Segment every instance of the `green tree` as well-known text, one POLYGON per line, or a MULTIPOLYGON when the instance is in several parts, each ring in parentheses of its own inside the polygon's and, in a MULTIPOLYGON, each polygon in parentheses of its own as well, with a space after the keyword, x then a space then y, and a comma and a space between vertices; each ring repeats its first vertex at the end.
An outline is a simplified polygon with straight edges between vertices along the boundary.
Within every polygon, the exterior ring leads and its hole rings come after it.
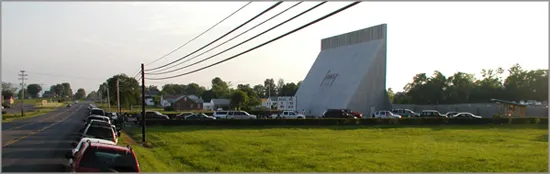
POLYGON ((90 92, 87 96, 86 99, 90 99, 90 100, 99 98, 98 95, 99 94, 95 91, 90 92))
POLYGON ((64 90, 63 93, 64 98, 65 96, 68 97, 73 97, 73 93, 70 83, 63 83, 60 85, 62 85, 64 90))
POLYGON ((231 94, 231 91, 229 87, 229 84, 218 77, 215 77, 212 81, 212 88, 210 89, 214 95, 214 98, 229 98, 231 94))
POLYGON ((280 92, 279 96, 293 96, 295 95, 297 91, 299 86, 297 84, 293 83, 287 83, 283 85, 282 86, 279 92, 280 92))
POLYGON ((29 84, 27 87, 26 91, 24 91, 29 93, 25 95, 28 95, 33 98, 39 98, 39 94, 42 90, 42 87, 38 84, 29 84))
POLYGON ((141 89, 139 84, 137 80, 131 77, 129 77, 125 74, 120 74, 112 77, 108 79, 106 84, 107 88, 108 89, 111 96, 111 100, 110 104, 115 106, 116 102, 116 82, 118 79, 119 83, 119 94, 120 102, 121 106, 126 107, 126 108, 131 106, 129 105, 135 105, 140 104, 141 93, 141 89))
POLYGON ((266 91, 265 87, 263 85, 259 84, 257 86, 256 84, 253 88, 253 89, 258 96, 258 97, 263 98, 267 98, 266 91))
POLYGON ((393 103, 395 102, 395 94, 391 88, 388 88, 387 91, 390 101, 393 103))
POLYGON ((239 90, 245 92, 248 98, 247 103, 246 101, 245 106, 250 107, 252 107, 257 106, 261 104, 261 101, 255 90, 252 88, 251 88, 249 84, 241 84, 237 85, 237 90, 239 90))
POLYGON ((277 91, 275 83, 273 79, 272 78, 270 79, 266 79, 264 82, 264 86, 266 91, 265 94, 267 96, 275 96, 277 95, 277 91))
POLYGON ((206 88, 201 86, 196 83, 191 83, 187 85, 186 84, 185 93, 187 95, 191 95, 202 96, 202 95, 206 89, 206 88))
POLYGON ((233 107, 236 109, 241 109, 239 108, 245 107, 246 103, 248 102, 248 98, 247 94, 243 91, 239 90, 234 90, 232 94, 231 95, 231 99, 230 99, 232 107, 233 107))
POLYGON ((17 90, 17 89, 12 83, 2 82, 2 95, 3 97, 8 98, 13 97, 15 93, 17 90))
POLYGON ((74 96, 75 98, 81 100, 79 99, 84 99, 86 97, 86 93, 84 89, 83 88, 79 88, 74 96))

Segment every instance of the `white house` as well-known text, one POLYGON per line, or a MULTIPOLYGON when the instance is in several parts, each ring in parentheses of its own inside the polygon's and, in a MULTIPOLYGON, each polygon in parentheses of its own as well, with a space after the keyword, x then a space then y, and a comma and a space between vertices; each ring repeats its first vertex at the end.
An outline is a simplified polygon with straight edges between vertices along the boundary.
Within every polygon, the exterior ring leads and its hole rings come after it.
POLYGON ((279 96, 281 97, 277 97, 278 102, 277 103, 277 110, 294 111, 296 111, 296 97, 292 96, 279 96))
POLYGON ((203 110, 208 111, 214 110, 214 104, 210 102, 204 102, 203 105, 203 110))
POLYGON ((146 98, 145 101, 146 105, 149 106, 154 106, 155 105, 154 100, 153 98, 146 98))

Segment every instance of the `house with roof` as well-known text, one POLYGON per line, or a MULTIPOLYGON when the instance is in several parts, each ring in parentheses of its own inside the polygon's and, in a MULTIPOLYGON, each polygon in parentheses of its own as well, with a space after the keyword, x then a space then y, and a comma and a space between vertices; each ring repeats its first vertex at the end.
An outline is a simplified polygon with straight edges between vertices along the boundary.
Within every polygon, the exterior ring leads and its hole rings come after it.
POLYGON ((173 108, 178 111, 198 110, 202 110, 204 101, 199 97, 195 95, 189 95, 185 96, 185 95, 176 99, 172 105, 173 108))
POLYGON ((230 107, 230 100, 228 99, 211 99, 209 103, 210 104, 206 104, 213 110, 218 110, 220 108, 225 109, 230 107))
POLYGON ((186 95, 163 95, 165 96, 161 96, 160 103, 162 107, 165 107, 172 106, 173 103, 177 100, 186 95))
POLYGON ((276 96, 271 96, 273 97, 259 99, 261 100, 261 104, 257 107, 270 108, 277 108, 278 104, 278 97, 276 96))

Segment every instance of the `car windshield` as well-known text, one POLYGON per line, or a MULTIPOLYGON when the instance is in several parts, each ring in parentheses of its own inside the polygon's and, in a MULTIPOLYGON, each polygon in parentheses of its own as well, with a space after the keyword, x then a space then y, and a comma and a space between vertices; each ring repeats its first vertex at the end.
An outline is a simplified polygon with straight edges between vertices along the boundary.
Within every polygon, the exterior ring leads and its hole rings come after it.
POLYGON ((98 126, 111 126, 109 123, 101 121, 92 121, 91 124, 95 126, 97 125, 98 126))
POLYGON ((112 142, 113 138, 113 134, 112 129, 111 127, 97 126, 90 126, 86 132, 85 135, 87 137, 98 138, 100 139, 111 140, 112 142))
POLYGON ((107 118, 99 117, 89 117, 88 120, 89 123, 91 120, 96 120, 109 121, 107 118))
POLYGON ((125 151, 112 149, 100 148, 88 148, 85 153, 84 153, 80 162, 80 167, 88 168, 101 169, 105 170, 108 169, 113 169, 120 172, 137 172, 137 163, 135 159, 132 154, 125 151))
POLYGON ((104 111, 100 110, 92 110, 91 113, 91 115, 103 115, 101 116, 105 115, 104 111))

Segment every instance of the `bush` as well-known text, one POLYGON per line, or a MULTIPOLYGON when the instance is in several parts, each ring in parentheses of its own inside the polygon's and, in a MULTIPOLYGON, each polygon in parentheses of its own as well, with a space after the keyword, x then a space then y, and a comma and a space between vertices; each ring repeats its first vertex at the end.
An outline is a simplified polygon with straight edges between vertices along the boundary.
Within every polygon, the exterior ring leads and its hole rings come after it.
POLYGON ((166 106, 168 107, 164 107, 164 111, 174 111, 175 109, 171 106, 166 106))
POLYGON ((511 120, 507 118, 493 118, 471 119, 455 119, 433 118, 413 118, 391 119, 381 119, 377 118, 369 119, 249 119, 245 120, 233 119, 207 120, 148 120, 146 125, 165 125, 169 126, 182 125, 213 125, 236 126, 259 126, 282 125, 469 125, 492 124, 548 124, 548 118, 534 118, 514 118, 511 120))

